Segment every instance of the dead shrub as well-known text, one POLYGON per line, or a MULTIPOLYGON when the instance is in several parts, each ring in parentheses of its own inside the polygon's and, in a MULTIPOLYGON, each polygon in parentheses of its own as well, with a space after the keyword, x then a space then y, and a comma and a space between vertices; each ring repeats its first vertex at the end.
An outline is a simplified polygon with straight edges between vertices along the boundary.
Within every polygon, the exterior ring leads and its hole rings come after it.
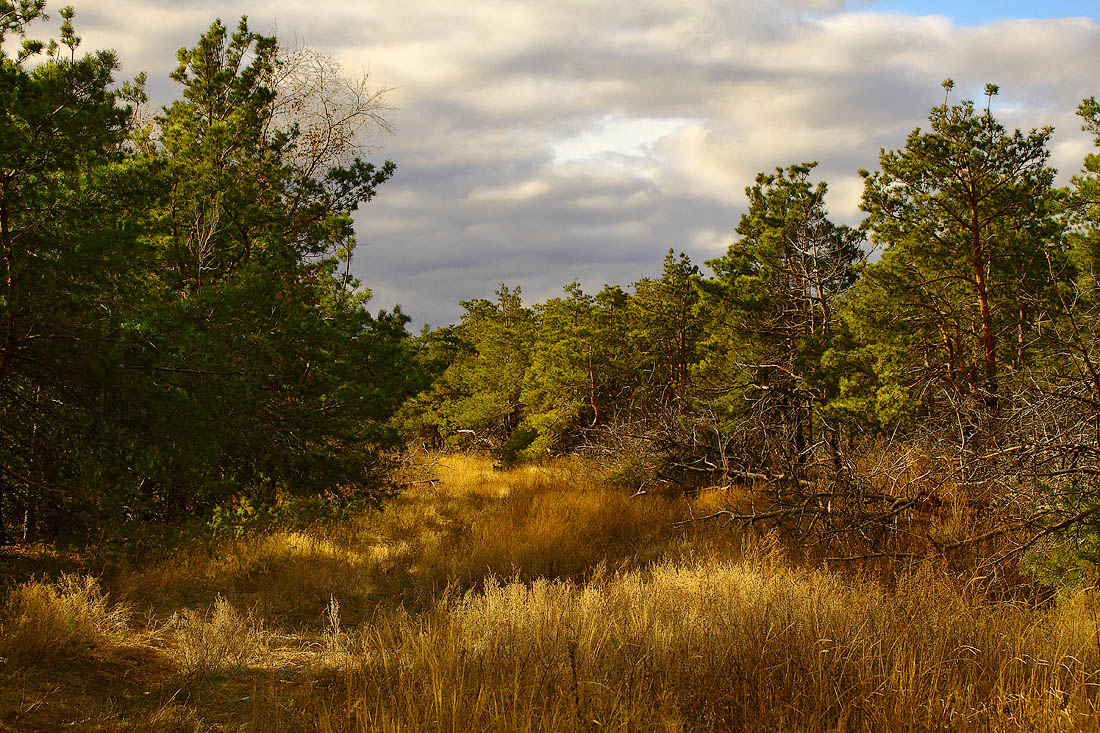
POLYGON ((252 614, 243 614, 222 596, 218 596, 210 609, 203 613, 188 609, 179 613, 168 624, 174 633, 176 648, 175 655, 181 674, 193 679, 206 679, 219 677, 242 670, 263 660, 268 635, 264 629, 263 622, 252 614))

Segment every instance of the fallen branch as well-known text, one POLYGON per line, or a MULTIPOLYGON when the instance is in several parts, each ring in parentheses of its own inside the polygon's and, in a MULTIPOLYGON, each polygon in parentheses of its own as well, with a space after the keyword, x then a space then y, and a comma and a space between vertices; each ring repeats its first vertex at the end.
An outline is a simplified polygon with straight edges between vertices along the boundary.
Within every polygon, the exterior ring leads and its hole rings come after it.
POLYGON ((825 561, 832 562, 855 562, 872 559, 877 559, 884 558, 893 560, 902 559, 911 559, 917 557, 917 553, 907 552, 892 553, 883 551, 884 552, 878 552, 855 556, 839 557, 827 557, 825 561))
POLYGON ((760 514, 737 514, 729 510, 721 510, 712 514, 700 517, 696 517, 692 516, 690 519, 674 522, 672 526, 680 526, 698 521, 704 521, 724 517, 728 517, 730 522, 746 522, 751 524, 760 521, 785 517, 794 516, 803 513, 802 507, 795 509, 788 509, 760 514))
POLYGON ((1040 531, 1026 542, 999 555, 981 566, 981 570, 1000 563, 1031 548, 1043 538, 1068 527, 1100 511, 1100 507, 1094 507, 1076 514, 1057 524, 1040 531))

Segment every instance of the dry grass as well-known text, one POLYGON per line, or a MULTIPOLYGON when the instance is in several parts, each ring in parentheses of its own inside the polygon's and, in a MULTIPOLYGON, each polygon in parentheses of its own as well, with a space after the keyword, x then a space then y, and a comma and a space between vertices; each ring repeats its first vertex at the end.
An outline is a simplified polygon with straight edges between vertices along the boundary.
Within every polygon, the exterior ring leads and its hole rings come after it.
POLYGON ((358 669, 347 673, 348 702, 325 710, 326 724, 334 729, 393 730, 582 730, 594 727, 633 730, 900 730, 959 729, 1077 730, 1095 725, 1097 651, 1093 596, 1076 596, 1043 615, 1018 606, 988 606, 931 569, 919 570, 889 595, 874 583, 845 581, 824 573, 793 569, 775 556, 662 566, 606 577, 581 586, 569 582, 493 583, 420 617, 397 615, 368 629, 358 669))
POLYGON ((89 576, 64 574, 55 582, 30 581, 19 585, 11 591, 7 598, 0 628, 0 656, 19 662, 45 664, 81 657, 92 657, 126 641, 129 634, 128 619, 130 611, 126 604, 111 605, 97 580, 89 576))
POLYGON ((206 613, 187 608, 173 618, 169 625, 175 639, 175 659, 182 674, 193 679, 203 680, 245 670, 253 663, 262 663, 266 646, 264 624, 249 614, 243 614, 220 595, 206 613))
MULTIPOLYGON (((928 562, 884 583, 863 574, 831 572, 810 562, 793 563, 775 541, 744 538, 733 528, 709 522, 673 527, 689 513, 682 499, 635 496, 602 487, 583 463, 567 460, 499 472, 479 457, 447 457, 436 482, 418 484, 386 507, 343 526, 270 534, 209 549, 197 547, 155 567, 117 568, 101 577, 66 575, 10 587, 0 633, 0 728, 55 729, 72 722, 85 729, 421 730, 1063 730, 1100 729, 1095 709, 1100 681, 1099 595, 1091 589, 1040 606, 995 600, 985 579, 959 579, 928 562)), ((732 498, 712 491, 693 501, 697 515, 732 498)))

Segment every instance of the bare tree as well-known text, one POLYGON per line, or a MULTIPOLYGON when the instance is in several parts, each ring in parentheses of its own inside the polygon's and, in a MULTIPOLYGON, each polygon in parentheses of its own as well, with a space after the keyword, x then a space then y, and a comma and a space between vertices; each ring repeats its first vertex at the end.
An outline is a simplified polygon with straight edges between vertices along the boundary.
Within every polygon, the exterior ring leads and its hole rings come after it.
POLYGON ((393 126, 386 115, 393 110, 385 100, 391 89, 373 87, 366 71, 356 75, 347 75, 338 60, 325 52, 299 44, 280 44, 279 58, 273 83, 276 94, 270 124, 273 130, 284 130, 295 126, 300 133, 294 142, 291 163, 309 175, 316 175, 336 165, 344 165, 368 149, 367 140, 372 134, 393 132, 393 126))

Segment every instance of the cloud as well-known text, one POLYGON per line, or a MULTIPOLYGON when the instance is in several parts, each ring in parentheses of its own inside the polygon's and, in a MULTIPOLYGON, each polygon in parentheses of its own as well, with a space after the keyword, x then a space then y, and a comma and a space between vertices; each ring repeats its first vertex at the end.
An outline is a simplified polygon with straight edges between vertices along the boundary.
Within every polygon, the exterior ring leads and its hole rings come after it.
MULTIPOLYGON (((398 4, 327 0, 311 4, 274 0, 250 15, 251 24, 333 53, 351 73, 367 69, 374 84, 388 88, 396 134, 372 141, 382 146, 375 156, 396 160, 399 172, 357 216, 361 247, 353 266, 382 308, 399 301, 417 322, 445 323, 459 317, 458 300, 490 296, 498 283, 520 284, 533 299, 551 296, 576 277, 589 289, 658 272, 666 249, 685 250, 698 262, 722 253, 744 208, 744 189, 759 171, 806 160, 820 160, 819 175, 830 182, 830 204, 836 219, 857 222, 860 183, 855 170, 875 167, 880 147, 896 148, 943 98, 939 82, 950 75, 958 84, 954 98, 979 96, 987 80, 1001 85, 995 107, 1004 123, 1025 128, 1054 124, 1053 161, 1066 182, 1092 144, 1073 117, 1079 99, 1098 92, 1094 71, 1100 58, 1100 22, 1091 19, 1009 20, 960 27, 943 15, 921 16, 876 11, 866 3, 837 0, 637 0, 633 2, 473 0, 407 0, 398 4)), ((167 78, 179 46, 192 43, 217 15, 228 23, 249 9, 245 2, 104 0, 73 0, 86 47, 118 49, 128 76, 147 68, 154 97, 163 104, 176 93, 167 78)))

